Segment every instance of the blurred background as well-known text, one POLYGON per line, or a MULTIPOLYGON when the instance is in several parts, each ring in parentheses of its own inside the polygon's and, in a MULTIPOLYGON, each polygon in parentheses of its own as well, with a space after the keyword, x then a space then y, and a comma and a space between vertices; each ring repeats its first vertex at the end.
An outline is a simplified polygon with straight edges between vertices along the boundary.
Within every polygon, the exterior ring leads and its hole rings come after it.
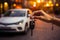
POLYGON ((1 14, 10 9, 16 9, 27 8, 32 10, 33 11, 42 9, 43 10, 49 13, 53 13, 54 12, 56 14, 59 14, 60 12, 59 13, 60 9, 60 0, 0 0, 0 14, 1 14), (56 13, 56 12, 57 12, 58 13, 56 13))

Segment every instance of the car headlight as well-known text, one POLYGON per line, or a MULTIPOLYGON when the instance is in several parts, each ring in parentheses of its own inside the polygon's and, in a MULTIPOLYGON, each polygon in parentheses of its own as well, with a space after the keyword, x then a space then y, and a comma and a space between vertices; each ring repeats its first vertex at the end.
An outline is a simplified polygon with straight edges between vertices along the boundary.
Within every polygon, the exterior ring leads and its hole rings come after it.
POLYGON ((19 23, 19 25, 22 25, 24 23, 19 23))
POLYGON ((20 23, 23 23, 23 20, 21 20, 20 23))
POLYGON ((16 23, 12 23, 14 24, 18 24, 16 25, 20 24, 20 26, 23 22, 23 20, 20 21, 16 23))
POLYGON ((22 25, 23 24, 23 20, 19 22, 19 25, 22 25))

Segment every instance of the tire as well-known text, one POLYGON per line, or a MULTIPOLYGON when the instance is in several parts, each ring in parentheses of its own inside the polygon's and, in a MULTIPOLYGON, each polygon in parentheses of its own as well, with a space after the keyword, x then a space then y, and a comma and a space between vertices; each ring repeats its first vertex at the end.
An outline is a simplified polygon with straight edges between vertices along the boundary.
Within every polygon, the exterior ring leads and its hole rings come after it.
POLYGON ((28 30, 27 26, 28 28, 28 24, 26 23, 25 27, 24 34, 27 34, 28 30))

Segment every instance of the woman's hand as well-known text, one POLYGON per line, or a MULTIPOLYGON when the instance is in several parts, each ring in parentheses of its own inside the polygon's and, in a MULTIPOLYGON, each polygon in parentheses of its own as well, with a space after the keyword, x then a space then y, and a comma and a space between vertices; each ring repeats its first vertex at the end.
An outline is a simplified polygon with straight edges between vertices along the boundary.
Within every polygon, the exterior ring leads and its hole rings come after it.
POLYGON ((32 16, 37 19, 42 19, 48 21, 52 20, 53 17, 46 13, 42 10, 39 11, 41 11, 43 15, 37 16, 32 16))

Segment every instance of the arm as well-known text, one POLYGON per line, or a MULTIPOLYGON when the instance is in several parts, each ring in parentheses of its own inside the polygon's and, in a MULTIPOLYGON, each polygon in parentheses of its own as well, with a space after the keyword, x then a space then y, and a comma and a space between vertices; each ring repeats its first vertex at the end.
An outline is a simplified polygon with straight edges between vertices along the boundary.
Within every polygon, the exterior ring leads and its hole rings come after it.
POLYGON ((60 26, 60 19, 58 18, 52 18, 51 21, 51 23, 56 24, 54 25, 60 26))
POLYGON ((51 19, 45 19, 45 18, 40 16, 40 17, 35 16, 37 17, 34 18, 41 20, 46 21, 44 22, 52 23, 58 26, 60 26, 60 19, 55 17, 56 18, 52 17, 51 19))
POLYGON ((55 17, 55 15, 50 15, 43 11, 43 10, 39 11, 42 12, 43 15, 38 16, 34 16, 34 18, 45 21, 46 22, 52 23, 58 26, 60 26, 60 19, 55 17))

